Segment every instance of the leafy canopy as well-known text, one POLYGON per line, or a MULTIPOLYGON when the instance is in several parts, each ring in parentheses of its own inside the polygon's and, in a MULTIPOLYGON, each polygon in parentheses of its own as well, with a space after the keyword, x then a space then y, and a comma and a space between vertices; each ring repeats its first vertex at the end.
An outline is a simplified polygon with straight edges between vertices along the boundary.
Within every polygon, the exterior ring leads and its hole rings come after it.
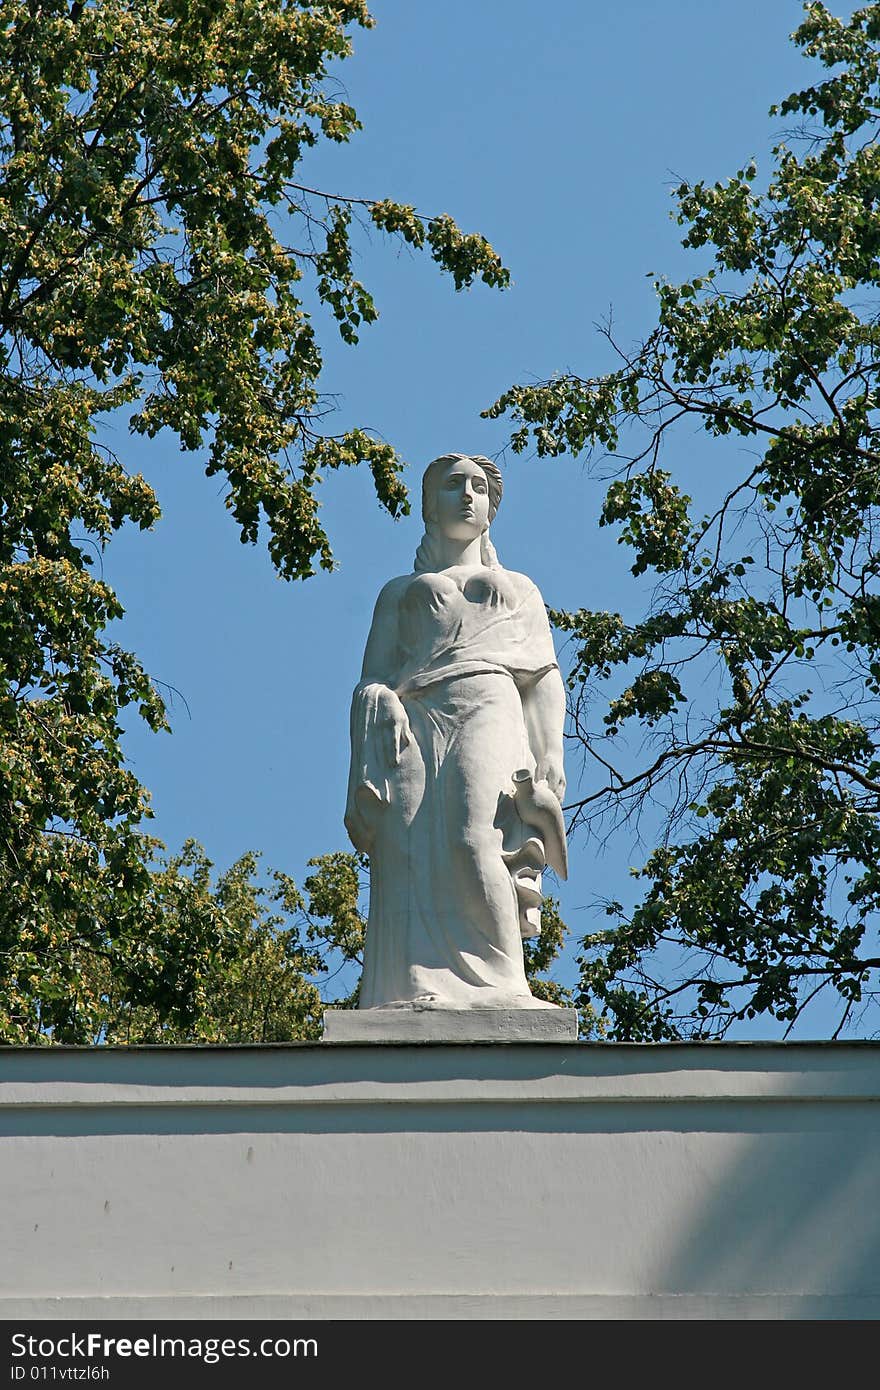
POLYGON ((347 965, 356 972, 362 957, 364 923, 357 906, 363 889, 364 863, 354 854, 330 854, 309 862, 313 868, 301 892, 288 875, 277 872, 261 883, 257 856, 249 852, 214 881, 210 861, 194 841, 155 875, 157 891, 164 894, 159 931, 152 935, 141 932, 125 962, 112 962, 84 950, 75 992, 79 1018, 92 1017, 92 1041, 126 1045, 138 1043, 261 1043, 320 1039, 325 996, 340 1006, 352 1005, 355 994, 343 999, 334 988, 347 965), (199 943, 192 924, 200 919, 208 926, 199 943), (164 976, 169 992, 165 998, 153 985, 164 976))
POLYGON ((638 348, 619 351, 618 369, 601 377, 564 376, 507 391, 486 413, 514 417, 513 449, 535 445, 540 456, 588 452, 616 460, 600 517, 632 551, 632 572, 655 580, 653 603, 640 621, 586 609, 553 615, 575 650, 570 680, 577 736, 597 769, 597 780, 572 807, 575 822, 619 821, 653 807, 656 848, 636 876, 644 892, 632 911, 609 902, 610 926, 584 940, 582 995, 604 1010, 612 1038, 722 1037, 733 1023, 765 1014, 791 1028, 817 998, 833 1004, 831 1031, 876 1029, 880 948, 880 511, 880 4, 869 4, 844 21, 813 2, 792 39, 830 75, 785 99, 771 114, 796 122, 791 135, 776 147, 768 183, 750 162, 726 182, 680 184, 676 201, 685 244, 701 256, 700 272, 680 285, 657 280, 658 324, 638 348), (603 719, 596 725, 593 710, 607 689, 603 719))
POLYGON ((155 730, 167 724, 162 701, 137 658, 106 638, 105 628, 122 613, 118 598, 94 572, 94 557, 126 522, 148 530, 160 514, 154 490, 97 440, 96 426, 112 411, 149 437, 169 428, 186 451, 207 449, 207 471, 224 479, 226 503, 247 543, 264 527, 273 564, 284 578, 306 578, 333 560, 314 494, 323 470, 366 464, 380 503, 394 516, 408 509, 395 449, 359 428, 335 436, 322 427, 327 410, 313 309, 322 307, 349 344, 378 312, 354 271, 349 231, 353 214, 430 255, 461 290, 477 280, 503 288, 508 273, 482 236, 465 234, 446 214, 425 219, 405 204, 315 192, 296 179, 303 154, 320 141, 345 142, 359 129, 354 110, 336 97, 327 66, 351 53, 350 29, 373 23, 362 0, 66 0, 0 0, 0 1040, 86 1041, 102 1031, 102 994, 78 1005, 76 988, 87 959, 120 976, 103 993, 134 992, 144 1007, 187 1014, 197 962, 219 949, 225 927, 203 892, 190 913, 194 866, 177 860, 160 870, 143 826, 147 794, 124 764, 119 712, 133 705, 155 730), (157 933, 173 935, 135 982, 131 971, 157 933))

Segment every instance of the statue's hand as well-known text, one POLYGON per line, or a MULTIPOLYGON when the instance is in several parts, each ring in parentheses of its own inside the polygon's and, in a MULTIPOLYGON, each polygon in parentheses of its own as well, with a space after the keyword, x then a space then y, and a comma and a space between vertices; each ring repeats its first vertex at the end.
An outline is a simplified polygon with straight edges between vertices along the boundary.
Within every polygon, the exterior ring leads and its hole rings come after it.
POLYGON ((566 780, 561 759, 548 754, 538 762, 535 773, 535 781, 545 781, 561 803, 565 793, 566 780))
POLYGON ((412 735, 406 710, 398 695, 389 688, 385 688, 379 698, 380 714, 383 730, 383 749, 386 763, 393 768, 399 765, 402 753, 411 741, 412 735))

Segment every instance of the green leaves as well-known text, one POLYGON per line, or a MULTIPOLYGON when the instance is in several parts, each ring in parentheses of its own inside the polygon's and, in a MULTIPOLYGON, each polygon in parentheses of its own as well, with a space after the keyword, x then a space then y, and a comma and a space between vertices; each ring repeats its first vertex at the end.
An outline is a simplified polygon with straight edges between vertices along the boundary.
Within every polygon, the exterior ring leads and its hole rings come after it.
POLYGON ((632 567, 633 575, 639 575, 651 567, 661 573, 680 568, 684 557, 685 546, 690 537, 688 506, 691 500, 669 481, 670 474, 654 468, 648 472, 614 482, 607 491, 600 518, 600 525, 623 522, 619 540, 634 547, 636 559, 632 567))
POLYGON ((638 381, 634 372, 622 371, 601 379, 583 380, 573 376, 560 376, 540 386, 514 386, 482 413, 484 418, 496 419, 508 412, 521 424, 510 440, 514 452, 523 452, 532 437, 539 457, 555 457, 567 451, 575 455, 600 445, 614 453, 618 442, 617 418, 621 414, 638 409, 638 381))
POLYGON ((369 213, 374 225, 389 233, 400 235, 405 242, 417 248, 429 247, 434 261, 453 276, 456 290, 470 287, 478 278, 490 287, 505 288, 509 285, 509 273, 488 241, 478 234, 463 234, 453 219, 446 214, 431 218, 422 218, 411 205, 404 205, 386 200, 370 204, 369 213))
POLYGON ((228 871, 212 881, 212 866, 198 843, 188 842, 179 855, 154 868, 138 928, 115 952, 98 955, 82 952, 80 968, 84 991, 91 990, 96 1001, 92 1011, 93 1040, 119 1044, 272 1042, 320 1038, 323 1003, 319 983, 327 968, 321 952, 311 948, 305 936, 304 900, 290 879, 279 872, 260 882, 256 854, 244 854, 228 871))
POLYGON ((823 772, 829 764, 864 751, 859 730, 833 720, 810 721, 783 705, 768 711, 749 731, 745 746, 731 748, 721 761, 726 773, 694 811, 704 829, 687 843, 655 851, 637 877, 649 884, 647 894, 630 915, 617 906, 618 928, 588 937, 583 976, 585 988, 595 993, 613 1013, 612 1037, 719 1037, 737 1020, 768 1013, 785 1024, 796 1022, 808 994, 833 990, 848 1006, 860 999, 864 980, 876 967, 868 948, 869 925, 863 911, 847 921, 846 906, 865 902, 877 886, 872 868, 851 876, 849 893, 835 893, 835 878, 859 861, 870 864, 879 849, 877 815, 864 811, 852 793, 843 796, 823 772), (672 947, 688 953, 687 971, 658 985, 647 962, 658 952, 672 961, 672 947), (643 984, 636 1009, 633 994, 636 981, 643 984))
POLYGON ((610 702, 605 721, 611 732, 617 732, 617 727, 623 720, 636 716, 651 728, 664 716, 674 711, 677 705, 686 699, 678 679, 673 673, 659 668, 640 673, 622 695, 610 702))

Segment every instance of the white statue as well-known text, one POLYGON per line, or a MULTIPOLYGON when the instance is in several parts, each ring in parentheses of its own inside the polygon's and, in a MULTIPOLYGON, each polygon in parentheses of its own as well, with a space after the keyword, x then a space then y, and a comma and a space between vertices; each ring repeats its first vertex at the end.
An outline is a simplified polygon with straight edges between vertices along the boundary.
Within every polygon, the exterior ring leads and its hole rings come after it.
POLYGON ((423 479, 424 533, 412 573, 391 580, 379 593, 351 715, 352 758, 345 823, 354 846, 370 857, 371 887, 360 1008, 423 1006, 448 1009, 553 1007, 531 996, 524 970, 521 939, 540 931, 541 871, 547 864, 566 875, 565 829, 560 806, 565 785, 562 745, 565 698, 543 601, 531 579, 501 567, 487 532, 501 499, 502 475, 488 458, 449 453, 429 464, 423 479))

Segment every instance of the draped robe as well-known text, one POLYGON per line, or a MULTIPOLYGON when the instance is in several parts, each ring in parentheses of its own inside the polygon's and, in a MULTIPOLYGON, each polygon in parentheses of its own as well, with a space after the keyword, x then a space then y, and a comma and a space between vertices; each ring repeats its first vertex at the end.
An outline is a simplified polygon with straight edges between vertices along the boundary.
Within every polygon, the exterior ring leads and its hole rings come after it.
POLYGON ((353 697, 351 723, 352 755, 346 823, 355 846, 370 854, 371 886, 360 1008, 426 1005, 455 1008, 543 1006, 530 993, 524 971, 518 899, 504 849, 509 848, 514 771, 536 769, 522 701, 529 687, 557 665, 545 609, 537 587, 525 576, 496 567, 479 566, 405 576, 391 582, 380 596, 368 650, 380 648, 385 670, 368 670, 353 697), (400 700, 409 722, 410 738, 395 764, 387 745, 388 710, 400 700))

